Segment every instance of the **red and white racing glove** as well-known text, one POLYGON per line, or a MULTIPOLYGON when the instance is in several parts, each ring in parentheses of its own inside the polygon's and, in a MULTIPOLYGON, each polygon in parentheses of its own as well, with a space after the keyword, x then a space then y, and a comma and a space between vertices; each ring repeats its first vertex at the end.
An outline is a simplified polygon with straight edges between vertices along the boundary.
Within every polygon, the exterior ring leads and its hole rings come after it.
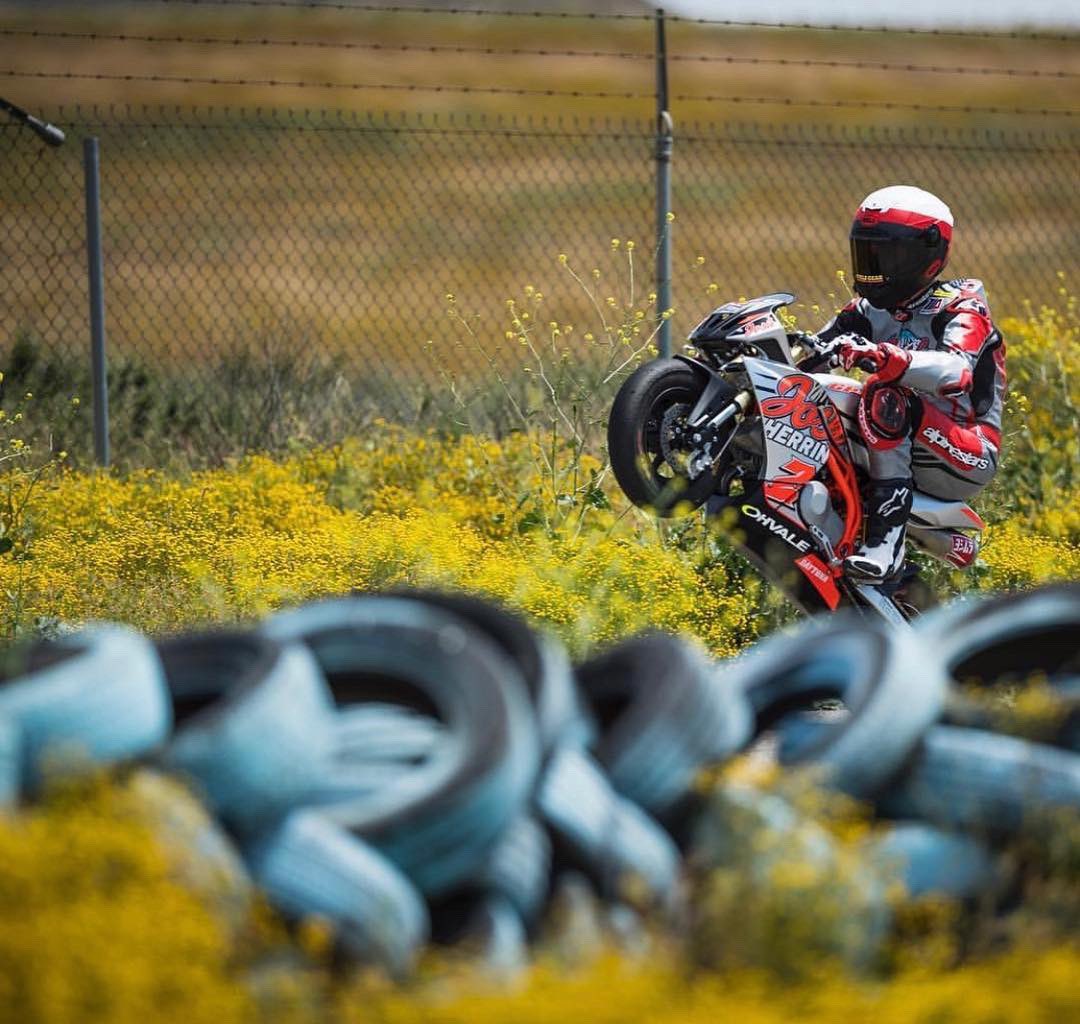
POLYGON ((837 341, 835 352, 844 368, 849 370, 856 366, 874 374, 876 384, 888 384, 899 380, 911 364, 911 354, 889 343, 875 343, 856 335, 842 335, 837 341))

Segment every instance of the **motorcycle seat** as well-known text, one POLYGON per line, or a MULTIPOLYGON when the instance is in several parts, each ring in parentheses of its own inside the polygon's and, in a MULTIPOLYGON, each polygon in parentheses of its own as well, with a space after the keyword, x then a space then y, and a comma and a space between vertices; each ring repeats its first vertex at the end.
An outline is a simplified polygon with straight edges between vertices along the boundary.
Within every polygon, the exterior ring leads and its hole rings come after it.
POLYGON ((909 519, 910 525, 927 529, 974 529, 981 530, 985 528, 985 523, 978 514, 966 503, 959 501, 948 501, 936 498, 922 492, 914 491, 912 509, 909 519))

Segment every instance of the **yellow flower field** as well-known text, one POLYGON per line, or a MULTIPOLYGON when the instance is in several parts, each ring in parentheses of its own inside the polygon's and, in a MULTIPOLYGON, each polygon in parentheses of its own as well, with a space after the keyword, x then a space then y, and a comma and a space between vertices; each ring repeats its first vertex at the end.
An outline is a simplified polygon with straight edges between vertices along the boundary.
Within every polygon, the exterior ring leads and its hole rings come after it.
MULTIPOLYGON (((600 507, 549 508, 545 524, 543 482, 533 476, 526 437, 497 442, 467 437, 448 441, 386 428, 382 437, 279 459, 253 455, 228 468, 199 472, 183 480, 147 470, 122 479, 100 474, 66 473, 33 495, 24 513, 32 534, 0 563, 0 584, 10 596, 8 635, 41 620, 117 619, 154 632, 210 622, 250 619, 282 605, 326 594, 414 583, 464 588, 499 598, 556 630, 577 651, 648 625, 695 634, 718 656, 730 655, 757 633, 763 587, 697 522, 664 531, 639 513, 600 507)), ((1074 492, 1038 512, 1016 511, 991 527, 982 555, 987 567, 978 585, 995 588, 1080 576, 1074 492)))

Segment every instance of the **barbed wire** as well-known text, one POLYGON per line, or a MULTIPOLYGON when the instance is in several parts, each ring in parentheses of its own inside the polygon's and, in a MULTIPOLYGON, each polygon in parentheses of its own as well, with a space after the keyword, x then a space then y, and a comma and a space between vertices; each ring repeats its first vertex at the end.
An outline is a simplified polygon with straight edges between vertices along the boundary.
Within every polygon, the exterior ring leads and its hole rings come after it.
MULTIPOLYGON (((653 22, 656 15, 607 12, 586 12, 543 10, 505 10, 489 8, 450 8, 385 4, 356 4, 339 2, 335 0, 151 0, 159 4, 199 6, 302 9, 325 9, 363 13, 428 14, 545 19, 581 19, 599 21, 628 21, 653 22)), ((1076 42, 1077 34, 1024 31, 1006 31, 943 29, 926 27, 874 26, 785 22, 703 18, 674 15, 665 15, 667 22, 725 27, 834 32, 885 33, 972 38, 1076 42)))
POLYGON ((609 12, 583 12, 543 10, 520 11, 483 8, 454 8, 374 4, 354 4, 338 2, 334 0, 151 0, 156 3, 173 5, 302 9, 325 9, 356 12, 428 14, 534 18, 641 21, 654 21, 654 14, 624 14, 609 12))
POLYGON ((1077 34, 1012 30, 1003 31, 954 29, 910 26, 823 24, 815 24, 807 22, 768 22, 764 21, 699 18, 674 15, 666 15, 665 20, 677 23, 720 27, 814 31, 836 33, 897 34, 940 37, 994 40, 1013 40, 1077 42, 1077 34))
POLYGON ((669 55, 667 59, 671 61, 691 62, 695 61, 747 65, 771 65, 776 66, 920 73, 992 76, 1051 78, 1057 79, 1080 78, 1080 73, 1060 69, 1048 70, 1041 69, 997 68, 978 66, 961 66, 927 65, 881 61, 853 60, 833 60, 809 58, 773 58, 725 55, 669 55))
POLYGON ((398 52, 441 53, 476 55, 595 57, 625 58, 655 60, 653 53, 588 50, 455 45, 445 44, 395 44, 371 42, 334 41, 261 38, 227 38, 223 37, 151 35, 0 28, 0 36, 14 36, 101 41, 165 43, 200 45, 211 44, 238 46, 329 49, 398 52))
MULTIPOLYGON (((428 85, 383 83, 315 82, 299 80, 231 78, 193 76, 29 71, 0 68, 0 77, 171 84, 340 90, 505 95, 585 99, 654 99, 656 94, 650 92, 569 90, 457 85, 428 85)), ((866 100, 822 100, 724 95, 678 94, 673 99, 682 102, 770 105, 840 109, 880 109, 916 111, 920 112, 1072 117, 1080 115, 1080 110, 1061 108, 1039 108, 999 106, 929 104, 866 100)))
POLYGON ((1001 106, 988 106, 965 104, 930 104, 867 100, 824 100, 718 95, 693 95, 682 94, 672 97, 678 102, 721 102, 734 104, 773 105, 841 109, 870 109, 901 110, 934 113, 950 113, 1073 117, 1080 115, 1080 110, 1064 108, 1036 108, 1001 106))
MULTIPOLYGON (((580 138, 655 139, 655 121, 650 117, 570 112, 369 110, 333 107, 182 105, 173 102, 155 103, 109 102, 53 106, 48 112, 49 120, 60 126, 173 128, 178 127, 210 131, 222 129, 391 132, 398 134, 456 134, 553 136, 580 138)), ((1080 137, 1075 128, 949 125, 926 120, 901 123, 885 123, 736 121, 728 119, 702 121, 681 119, 678 141, 860 147, 883 145, 935 150, 994 151, 1005 149, 1076 154, 1080 151, 1080 137)), ((24 133, 23 127, 12 121, 0 122, 0 132, 24 133)))
MULTIPOLYGON (((0 36, 94 41, 291 48, 308 48, 353 51, 509 56, 639 59, 653 61, 656 55, 642 52, 454 45, 444 44, 393 44, 364 42, 170 35, 152 35, 125 33, 77 32, 57 30, 0 28, 0 36)), ((979 66, 951 66, 860 60, 830 60, 815 58, 758 57, 737 55, 675 54, 667 56, 669 61, 836 69, 920 73, 1065 79, 1080 78, 1080 73, 1060 69, 998 68, 979 66)))
POLYGON ((185 75, 161 75, 29 71, 2 69, 0 77, 17 78, 156 83, 161 84, 186 84, 228 86, 255 86, 271 88, 324 89, 331 90, 382 90, 389 91, 534 96, 568 98, 625 99, 653 99, 655 94, 651 92, 569 90, 457 85, 429 85, 389 83, 317 82, 298 80, 206 77, 185 75))

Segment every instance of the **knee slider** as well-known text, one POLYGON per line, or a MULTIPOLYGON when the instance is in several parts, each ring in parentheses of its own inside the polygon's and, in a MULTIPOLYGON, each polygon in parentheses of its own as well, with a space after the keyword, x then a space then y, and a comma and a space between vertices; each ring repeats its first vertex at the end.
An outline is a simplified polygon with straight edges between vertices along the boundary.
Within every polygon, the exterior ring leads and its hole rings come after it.
POLYGON ((883 385, 872 389, 868 397, 868 417, 871 425, 876 432, 888 439, 900 439, 910 432, 912 424, 912 413, 911 404, 905 392, 894 386, 883 385))
POLYGON ((904 389, 892 385, 868 383, 861 397, 858 412, 858 419, 865 439, 872 448, 885 449, 895 447, 910 435, 918 416, 917 401, 904 389))

